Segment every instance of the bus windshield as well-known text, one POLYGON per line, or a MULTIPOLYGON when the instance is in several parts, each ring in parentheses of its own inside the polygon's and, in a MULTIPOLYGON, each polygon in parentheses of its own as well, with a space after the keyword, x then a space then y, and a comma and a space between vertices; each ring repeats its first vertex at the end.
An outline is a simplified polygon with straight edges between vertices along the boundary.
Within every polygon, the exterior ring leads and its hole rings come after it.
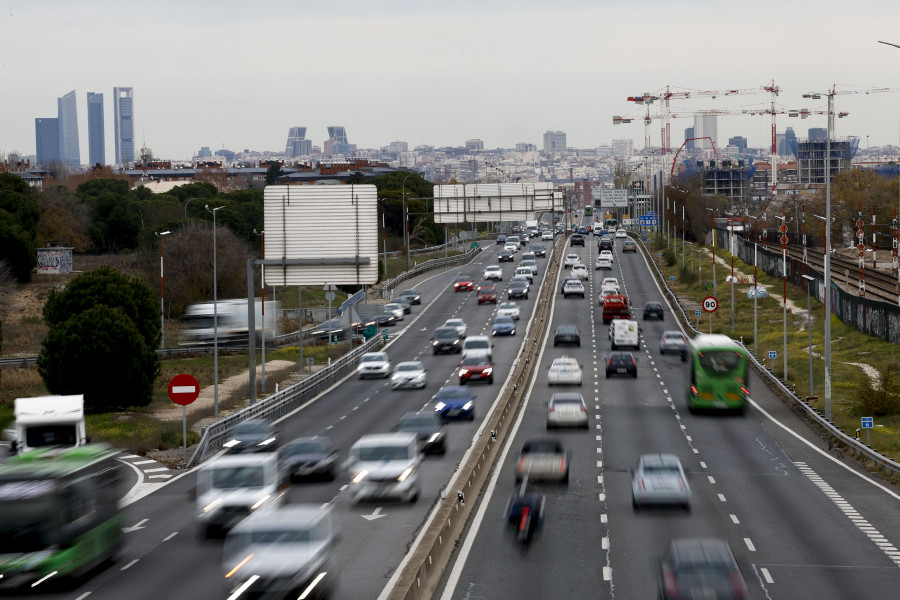
POLYGON ((738 352, 727 350, 708 350, 698 353, 698 359, 700 367, 709 375, 714 377, 721 376, 726 376, 733 373, 736 369, 744 364, 743 356, 738 352))

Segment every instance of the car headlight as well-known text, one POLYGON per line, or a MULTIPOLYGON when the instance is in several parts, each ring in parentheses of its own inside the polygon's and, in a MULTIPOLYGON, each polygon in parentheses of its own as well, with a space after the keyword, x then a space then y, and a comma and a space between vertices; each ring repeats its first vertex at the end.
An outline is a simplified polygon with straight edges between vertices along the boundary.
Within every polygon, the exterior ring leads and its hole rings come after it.
POLYGON ((353 475, 355 476, 351 479, 352 483, 359 483, 364 480, 367 475, 368 475, 368 471, 364 469, 353 475))
POLYGON ((428 438, 428 443, 432 443, 436 441, 441 438, 441 433, 439 432, 431 435, 429 439, 428 438))
POLYGON ((441 345, 440 344, 440 342, 436 340, 434 341, 433 341, 432 345, 435 346, 441 345))
POLYGON ((446 406, 446 404, 442 402, 438 402, 435 407, 435 410, 438 411, 443 410, 446 406))
POLYGON ((459 374, 461 376, 468 374, 469 371, 466 369, 460 369, 459 374))
POLYGON ((470 401, 463 405, 462 409, 465 410, 470 410, 474 404, 470 401))
POLYGON ((484 370, 484 374, 486 375, 490 375, 492 372, 492 368, 488 368, 484 370))
POLYGON ((402 482, 406 480, 414 471, 414 466, 409 466, 411 467, 407 467, 398 477, 397 480, 398 482, 402 482))

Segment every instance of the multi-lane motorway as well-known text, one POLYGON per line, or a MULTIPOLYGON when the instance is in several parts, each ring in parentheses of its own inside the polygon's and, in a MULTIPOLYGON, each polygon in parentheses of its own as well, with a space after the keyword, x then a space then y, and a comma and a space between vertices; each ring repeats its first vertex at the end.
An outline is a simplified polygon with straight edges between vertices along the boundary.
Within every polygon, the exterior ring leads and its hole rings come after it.
MULTIPOLYGON (((683 365, 677 356, 660 356, 657 345, 661 331, 678 328, 670 311, 664 321, 644 321, 637 378, 604 378, 604 358, 611 348, 597 306, 600 279, 610 272, 592 270, 597 248, 589 236, 586 247, 570 248, 559 237, 557 251, 579 253, 590 271, 586 298, 564 298, 558 293, 560 273, 545 273, 543 258, 534 284, 554 287, 550 336, 558 324, 575 324, 583 336, 580 348, 544 345, 538 372, 510 442, 441 586, 443 598, 656 597, 657 560, 671 538, 701 535, 725 538, 734 550, 753 598, 896 598, 900 591, 900 499, 895 490, 882 487, 854 466, 837 459, 754 374, 751 383, 753 404, 743 416, 691 415, 683 400, 683 365), (528 548, 518 545, 505 529, 503 511, 514 488, 513 462, 524 440, 545 435, 546 402, 550 396, 545 374, 553 357, 573 355, 585 368, 581 391, 588 405, 590 429, 552 432, 572 453, 569 484, 539 484, 549 501, 543 530, 528 548), (692 509, 634 511, 631 504, 631 470, 640 454, 660 451, 679 455, 694 491, 692 509)), ((496 307, 476 304, 475 293, 453 293, 452 280, 462 271, 478 280, 485 266, 496 263, 496 248, 488 248, 472 264, 409 282, 422 291, 423 303, 396 328, 386 350, 393 361, 423 360, 430 380, 425 390, 392 391, 386 381, 348 379, 278 424, 283 438, 327 434, 342 451, 341 460, 352 443, 364 434, 391 430, 406 411, 431 410, 429 399, 443 384, 456 384, 457 355, 431 355, 430 332, 451 316, 466 319, 469 334, 489 333, 496 307)), ((516 337, 494 338, 497 384, 473 386, 478 395, 475 422, 450 423, 447 456, 426 458, 422 471, 422 495, 416 504, 352 504, 344 491, 346 473, 333 482, 296 483, 290 490, 290 502, 331 503, 340 529, 334 598, 378 599, 423 526, 498 394, 522 343, 524 329, 539 294, 533 292, 522 305, 522 324, 516 337)), ((128 507, 130 521, 143 525, 129 533, 119 560, 69 593, 28 596, 73 599, 227 598, 221 570, 222 540, 200 540, 191 493, 195 478, 190 472, 128 507)), ((638 311, 647 300, 665 301, 650 275, 642 254, 617 253, 613 272, 638 311)), ((504 291, 515 266, 504 264, 504 291)))

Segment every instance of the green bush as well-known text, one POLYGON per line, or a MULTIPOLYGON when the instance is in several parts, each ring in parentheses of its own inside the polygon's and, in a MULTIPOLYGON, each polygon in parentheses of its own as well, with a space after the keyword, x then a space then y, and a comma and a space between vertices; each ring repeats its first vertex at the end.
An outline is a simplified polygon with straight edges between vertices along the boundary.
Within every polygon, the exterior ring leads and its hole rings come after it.
POLYGON ((851 399, 853 412, 863 416, 883 416, 900 412, 900 392, 897 387, 898 383, 896 375, 891 371, 886 371, 881 374, 880 384, 877 388, 871 378, 864 374, 858 377, 854 386, 851 399))

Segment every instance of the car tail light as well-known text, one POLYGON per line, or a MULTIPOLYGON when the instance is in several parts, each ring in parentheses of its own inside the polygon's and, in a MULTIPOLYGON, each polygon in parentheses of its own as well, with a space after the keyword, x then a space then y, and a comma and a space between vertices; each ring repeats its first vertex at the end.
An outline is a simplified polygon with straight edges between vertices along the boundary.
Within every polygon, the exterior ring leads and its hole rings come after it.
POLYGON ((728 577, 735 597, 740 599, 747 598, 748 594, 747 588, 739 571, 731 571, 728 577))
POLYGON ((527 506, 523 508, 522 514, 520 519, 519 530, 523 531, 526 529, 528 518, 531 509, 527 506))
POLYGON ((586 414, 586 408, 583 404, 581 407, 581 412, 586 414))
POLYGON ((676 576, 670 567, 663 565, 663 581, 667 598, 680 599, 680 594, 678 588, 676 576))
POLYGON ((635 364, 635 361, 633 357, 634 356, 630 357, 632 366, 636 365, 635 364))
POLYGON ((643 477, 639 477, 638 482, 640 489, 646 489, 645 483, 643 477))
POLYGON ((524 458, 521 458, 518 467, 518 471, 521 472, 522 472, 524 466, 525 460, 524 458))
POLYGON ((749 396, 749 390, 745 387, 742 386, 741 389, 745 394, 749 396))
POLYGON ((566 459, 564 456, 560 461, 560 472, 565 472, 566 464, 566 459))
POLYGON ((555 406, 552 404, 550 404, 548 410, 549 413, 554 413, 555 411, 555 406))
POLYGON ((694 385, 691 385, 691 388, 693 395, 697 395, 699 393, 697 389, 694 385))

